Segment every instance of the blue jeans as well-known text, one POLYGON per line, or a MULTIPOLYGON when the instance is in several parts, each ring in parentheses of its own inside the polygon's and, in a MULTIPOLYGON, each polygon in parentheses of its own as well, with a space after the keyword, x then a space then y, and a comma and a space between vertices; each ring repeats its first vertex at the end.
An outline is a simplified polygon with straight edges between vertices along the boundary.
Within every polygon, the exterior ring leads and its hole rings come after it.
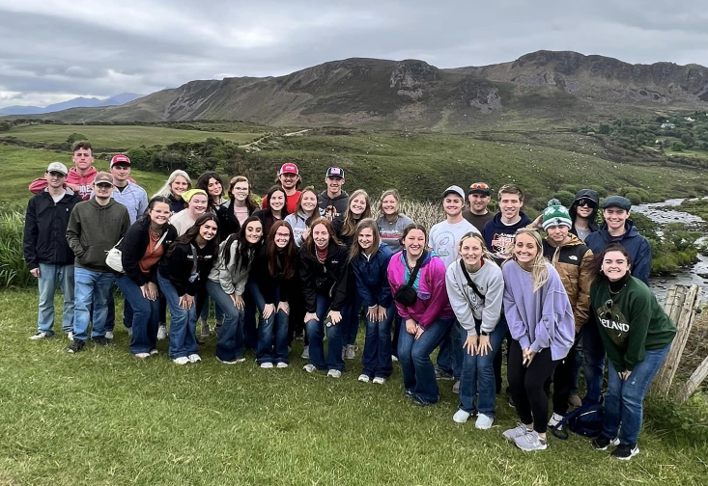
POLYGON ((170 340, 168 352, 170 359, 185 357, 198 352, 198 347, 196 341, 196 303, 188 310, 182 308, 179 304, 179 296, 175 288, 168 279, 164 278, 158 271, 158 281, 160 289, 167 301, 171 316, 171 325, 169 337, 170 340))
POLYGON ((462 329, 456 318, 452 327, 449 333, 441 344, 437 360, 437 368, 438 370, 458 378, 461 376, 462 370, 463 355, 462 342, 460 339, 462 329))
POLYGON ((54 335, 53 326, 55 316, 54 301, 54 297, 58 286, 60 286, 64 297, 64 301, 62 321, 62 329, 65 334, 73 331, 74 315, 74 289, 75 285, 74 276, 74 265, 58 265, 39 263, 40 276, 38 279, 39 301, 38 312, 38 332, 43 332, 50 336, 54 335))
POLYGON ((342 339, 344 345, 351 345, 355 344, 360 322, 360 317, 363 300, 357 292, 353 297, 354 298, 349 299, 342 310, 342 321, 340 325, 342 329, 342 339))
POLYGON ((396 308, 394 302, 386 310, 386 319, 381 322, 372 322, 367 313, 366 324, 366 333, 364 350, 362 356, 362 363, 363 369, 362 373, 370 377, 379 377, 386 378, 390 376, 393 372, 391 353, 392 344, 391 339, 391 326, 396 314, 396 308))
MULTIPOLYGON (((476 355, 472 356, 463 350, 463 362, 459 388, 460 402, 459 408, 471 414, 478 412, 492 418, 496 417, 495 411, 496 391, 495 376, 493 364, 496 355, 499 351, 507 332, 507 325, 506 320, 501 320, 496 326, 493 332, 488 335, 492 350, 485 356, 476 355), (477 406, 475 409, 474 400, 478 394, 477 406)), ((460 326, 459 330, 462 343, 467 339, 467 332, 460 326)))
MULTIPOLYGON (((108 302, 108 312, 105 327, 106 331, 114 331, 115 325, 115 306, 113 289, 110 291, 108 302)), ((133 311, 129 302, 126 298, 124 301, 124 308, 123 323, 126 330, 132 326, 133 318, 133 311)))
POLYGON ((132 328, 132 335, 129 350, 132 354, 148 353, 152 350, 157 348, 157 336, 159 321, 160 304, 158 299, 154 301, 150 301, 144 297, 140 286, 128 276, 124 275, 117 279, 117 285, 125 297, 126 306, 130 305, 132 309, 132 321, 130 324, 132 328))
POLYGON ((88 330, 93 310, 93 328, 91 334, 92 338, 105 336, 105 327, 108 309, 108 300, 115 278, 113 273, 99 272, 76 267, 74 272, 75 284, 75 304, 74 327, 74 338, 83 341, 88 341, 88 330))
POLYGON ((325 327, 324 322, 328 310, 330 305, 330 297, 317 293, 316 314, 319 320, 312 319, 306 323, 306 330, 309 341, 309 346, 310 362, 318 369, 335 369, 343 372, 345 366, 342 357, 342 350, 343 346, 342 335, 342 327, 341 323, 326 328, 328 343, 327 357, 325 361, 323 340, 325 327))
POLYGON ((258 343, 258 332, 256 324, 256 315, 257 307, 253 297, 248 289, 250 285, 247 285, 246 290, 242 296, 245 302, 243 333, 243 339, 246 347, 250 349, 256 350, 258 343))
POLYGON ((417 341, 405 328, 405 319, 403 320, 401 332, 399 337, 398 352, 399 361, 402 368, 404 389, 420 401, 431 404, 436 403, 439 399, 439 392, 435 375, 435 369, 430 358, 431 353, 441 344, 452 328, 455 318, 441 318, 433 322, 417 341))
POLYGON ((569 395, 579 395, 579 377, 581 369, 583 368, 584 356, 582 345, 583 340, 582 335, 583 332, 581 327, 580 335, 576 337, 575 351, 571 365, 571 383, 569 393, 569 395))
POLYGON ((645 359, 635 367, 627 381, 622 381, 619 377, 617 371, 610 360, 608 376, 608 391, 605 398, 605 414, 603 426, 603 435, 608 438, 615 438, 619 429, 620 445, 636 445, 642 424, 644 398, 654 377, 661 366, 671 346, 667 345, 664 349, 646 351, 645 359))
MULTIPOLYGON (((200 316, 200 320, 207 321, 209 317, 210 311, 210 299, 208 293, 205 301, 200 316)), ((224 312, 220 306, 216 304, 215 300, 215 317, 217 322, 223 323, 224 317, 225 317, 224 312)))
POLYGON ((243 339, 244 311, 239 309, 235 306, 231 297, 224 292, 220 284, 207 279, 206 288, 207 294, 214 300, 216 307, 223 311, 223 322, 221 330, 219 333, 216 351, 216 356, 223 361, 231 361, 244 356, 243 339))
POLYGON ((277 311, 277 307, 280 301, 280 285, 275 290, 275 299, 274 303, 275 309, 267 319, 263 318, 263 312, 265 305, 265 300, 258 286, 255 282, 250 282, 249 284, 252 295, 257 305, 260 316, 260 320, 258 326, 258 335, 257 364, 268 362, 279 362, 288 363, 288 333, 289 315, 282 311, 277 311))
POLYGON ((583 364, 587 386, 587 393, 582 403, 590 403, 592 404, 601 403, 605 356, 605 351, 593 313, 591 308, 591 320, 582 327, 582 343, 584 359, 583 364))

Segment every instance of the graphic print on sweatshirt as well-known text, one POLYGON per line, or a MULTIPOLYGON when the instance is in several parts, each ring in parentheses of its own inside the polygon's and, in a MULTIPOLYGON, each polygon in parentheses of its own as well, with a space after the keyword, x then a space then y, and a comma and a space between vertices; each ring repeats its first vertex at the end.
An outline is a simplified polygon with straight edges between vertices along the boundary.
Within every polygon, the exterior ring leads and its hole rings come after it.
POLYGON ((610 298, 601 306, 596 309, 596 313, 602 326, 605 330, 612 341, 619 347, 623 347, 629 337, 630 327, 629 321, 610 298))
POLYGON ((492 245, 490 249, 495 258, 503 260, 506 258, 508 249, 513 245, 513 240, 516 233, 511 233, 495 232, 492 239, 492 245))

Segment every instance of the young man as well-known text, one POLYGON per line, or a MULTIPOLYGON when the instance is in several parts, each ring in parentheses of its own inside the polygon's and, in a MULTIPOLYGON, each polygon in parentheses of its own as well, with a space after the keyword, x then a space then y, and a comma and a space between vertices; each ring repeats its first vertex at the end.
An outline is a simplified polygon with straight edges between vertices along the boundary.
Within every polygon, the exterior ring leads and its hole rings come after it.
POLYGON ((65 235, 70 215, 75 205, 82 199, 70 189, 63 187, 69 170, 63 163, 51 162, 48 167, 45 175, 47 187, 30 200, 27 207, 24 230, 24 254, 26 262, 32 276, 38 279, 39 295, 38 329, 31 339, 36 340, 54 336, 53 326, 55 313, 54 308, 54 295, 60 284, 64 298, 62 330, 72 340, 74 313, 74 256, 67 242, 65 235))
MULTIPOLYGON (((301 193, 299 189, 301 183, 301 179, 297 165, 293 163, 286 163, 281 166, 276 182, 276 183, 282 187, 286 194, 286 206, 289 214, 295 214, 297 210, 297 206, 301 193)), ((267 196, 264 196, 262 203, 262 209, 267 209, 267 196)))
POLYGON ((105 172, 99 172, 93 182, 94 196, 88 201, 77 204, 71 214, 66 233, 66 238, 75 256, 75 296, 74 341, 67 351, 71 353, 82 351, 88 338, 89 321, 93 312, 93 328, 91 337, 97 345, 106 345, 111 342, 105 337, 105 325, 108 312, 108 298, 115 278, 112 270, 107 266, 105 261, 107 252, 116 245, 130 227, 130 221, 127 209, 110 197, 115 185, 112 176, 105 172))
POLYGON ((325 181, 327 189, 318 195, 318 203, 321 213, 330 220, 334 220, 338 216, 346 211, 348 203, 349 195, 341 189, 345 182, 344 172, 341 168, 335 167, 330 167, 327 171, 325 181))
MULTIPOLYGON (((609 243, 618 242, 627 250, 632 261, 631 274, 648 285, 652 256, 650 245, 646 238, 639 234, 629 217, 631 213, 631 203, 627 198, 619 196, 611 196, 602 201, 603 215, 605 222, 598 231, 594 232, 587 236, 585 243, 595 254, 600 254, 609 243)), ((601 390, 604 371, 605 351, 597 326, 584 326, 583 337, 584 368, 587 384, 587 395, 585 399, 586 403, 599 403, 601 399, 601 390)))
POLYGON ((556 200, 552 200, 541 216, 541 224, 547 235, 543 241, 544 255, 552 264, 560 276, 572 308, 575 322, 575 341, 568 354, 555 369, 553 377, 553 414, 548 424, 552 427, 562 420, 568 410, 570 401, 575 406, 580 406, 580 401, 577 395, 571 396, 571 389, 574 383, 575 359, 576 348, 582 328, 589 318, 590 288, 593 278, 593 253, 577 236, 570 232, 572 221, 568 210, 556 200))
POLYGON ((576 195, 573 203, 569 209, 569 213, 573 224, 570 231, 577 236, 583 241, 592 233, 599 230, 599 226, 597 223, 597 214, 599 207, 599 195, 596 191, 589 189, 581 189, 576 195))
MULTIPOLYGON (((429 236, 429 245, 435 253, 444 263, 447 267, 456 261, 458 244, 462 236, 470 232, 479 233, 477 229, 461 216, 465 203, 465 192, 458 186, 454 185, 447 188, 442 194, 443 202, 442 202, 446 220, 435 225, 431 228, 429 236)), ((461 337, 461 329, 459 323, 455 321, 449 334, 441 345, 437 361, 436 374, 439 379, 459 379, 461 373, 463 353, 461 337)), ((455 384, 455 389, 460 385, 455 384)))
MULTIPOLYGON (((89 200, 91 196, 91 185, 97 173, 96 169, 92 165, 94 161, 90 142, 86 141, 76 141, 72 147, 74 167, 69 170, 64 185, 80 196, 83 201, 89 200)), ((30 184, 29 189, 33 194, 37 194, 44 190, 47 186, 47 182, 45 178, 37 178, 30 184)))
MULTIPOLYGON (((514 184, 506 184, 500 188, 498 193, 499 211, 490 221, 485 224, 482 234, 488 249, 495 257, 496 262, 500 265, 504 261, 513 242, 514 235, 518 229, 528 226, 531 222, 530 218, 521 210, 524 200, 523 190, 514 184)), ((496 353, 494 365, 497 393, 501 392, 502 382, 501 368, 502 364, 502 351, 496 353)), ((503 311, 500 319, 506 319, 503 311)), ((507 342, 510 342, 509 334, 507 334, 507 342)))
POLYGON ((491 189, 486 183, 480 182, 476 182, 471 185, 467 193, 469 209, 465 209, 462 213, 463 217, 481 232, 488 221, 494 218, 494 214, 488 211, 488 205, 491 199, 491 189))

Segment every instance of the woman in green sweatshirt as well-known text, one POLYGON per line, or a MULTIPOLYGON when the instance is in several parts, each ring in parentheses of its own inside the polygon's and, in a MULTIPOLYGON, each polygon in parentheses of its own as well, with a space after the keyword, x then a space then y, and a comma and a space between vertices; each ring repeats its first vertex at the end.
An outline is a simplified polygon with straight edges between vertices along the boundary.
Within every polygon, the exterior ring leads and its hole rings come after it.
POLYGON ((627 461, 638 453, 637 439, 641 429, 643 412, 643 401, 653 379, 664 361, 676 332, 676 328, 664 312, 651 291, 643 282, 630 274, 631 259, 625 248, 620 243, 612 243, 605 248, 597 259, 599 265, 597 277, 591 288, 591 304, 603 343, 609 358, 608 389, 605 399, 605 412, 602 435, 593 441, 593 446, 599 450, 606 450, 610 444, 619 446, 611 453, 613 457, 627 461))

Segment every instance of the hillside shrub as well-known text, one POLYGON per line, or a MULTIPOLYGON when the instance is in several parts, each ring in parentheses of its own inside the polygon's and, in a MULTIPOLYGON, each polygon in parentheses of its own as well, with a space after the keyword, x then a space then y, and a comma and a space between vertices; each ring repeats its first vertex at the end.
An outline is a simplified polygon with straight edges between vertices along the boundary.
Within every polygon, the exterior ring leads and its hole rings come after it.
POLYGON ((86 136, 82 134, 78 133, 74 132, 76 133, 73 133, 67 138, 66 143, 70 146, 74 144, 76 142, 82 140, 86 140, 90 139, 86 136))
POLYGON ((567 209, 571 206, 575 198, 575 194, 569 191, 562 190, 555 193, 552 197, 558 199, 567 209))
POLYGON ((633 205, 637 205, 642 204, 643 200, 640 194, 636 192, 629 192, 625 194, 625 197, 630 200, 633 205))
POLYGON ((24 217, 22 213, 17 211, 5 212, 0 214, 0 288, 17 287, 27 287, 32 278, 30 274, 24 259, 23 244, 24 217))
POLYGON ((678 152, 682 152, 686 149, 686 145, 682 142, 676 141, 671 144, 671 150, 678 152))

